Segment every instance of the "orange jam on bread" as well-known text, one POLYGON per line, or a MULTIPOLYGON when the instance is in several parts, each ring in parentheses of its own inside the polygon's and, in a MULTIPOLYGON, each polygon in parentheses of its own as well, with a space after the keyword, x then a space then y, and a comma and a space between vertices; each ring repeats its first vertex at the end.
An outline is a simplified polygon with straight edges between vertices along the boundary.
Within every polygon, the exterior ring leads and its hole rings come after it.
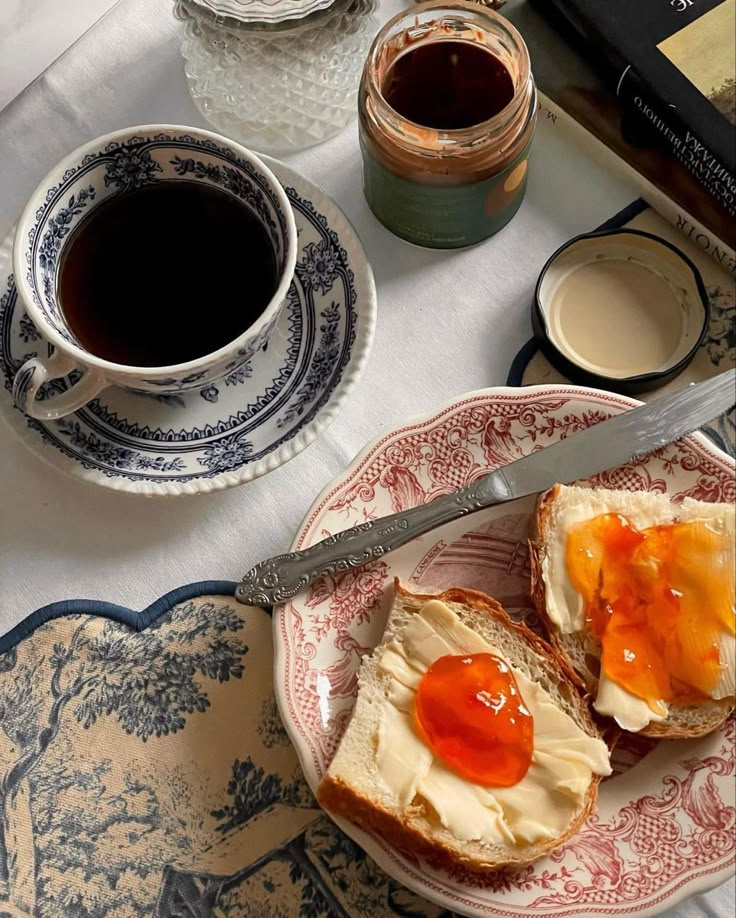
POLYGON ((723 635, 734 635, 736 616, 734 596, 734 546, 731 534, 706 521, 681 522, 638 530, 621 514, 607 513, 570 527, 566 545, 566 566, 572 584, 583 598, 586 624, 602 641, 601 665, 606 675, 625 690, 647 702, 657 712, 657 701, 699 699, 711 696, 721 676, 720 642, 723 635))
POLYGON ((533 719, 520 694, 513 672, 504 660, 490 653, 480 653, 471 655, 447 655, 437 658, 422 678, 417 689, 415 717, 419 733, 438 758, 464 779, 483 786, 507 787, 518 783, 527 773, 532 758, 534 729, 533 719))

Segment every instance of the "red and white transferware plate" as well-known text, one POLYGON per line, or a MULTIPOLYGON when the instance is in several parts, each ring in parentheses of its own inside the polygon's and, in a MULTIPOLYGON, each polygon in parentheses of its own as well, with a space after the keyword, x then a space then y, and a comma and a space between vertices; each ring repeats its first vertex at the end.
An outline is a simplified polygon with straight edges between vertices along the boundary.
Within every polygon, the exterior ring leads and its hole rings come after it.
MULTIPOLYGON (((398 881, 453 911, 474 916, 652 915, 693 893, 715 886, 731 875, 735 858, 734 718, 720 732, 698 741, 659 742, 627 735, 614 752, 614 775, 601 784, 597 814, 562 848, 534 865, 515 871, 500 871, 480 885, 464 885, 344 820, 338 824, 398 881)), ((528 537, 535 499, 529 498, 480 512, 428 534, 363 569, 320 581, 274 612, 275 685, 281 713, 311 787, 315 790, 335 751, 355 701, 360 658, 381 639, 394 575, 427 592, 455 586, 479 589, 497 597, 509 611, 535 626, 529 595, 528 537)), ((428 416, 395 428, 370 444, 314 504, 293 545, 300 550, 346 527, 431 500, 505 464, 637 404, 624 396, 574 387, 494 388, 466 394, 428 416)), ((640 461, 596 476, 588 482, 603 487, 653 491, 708 501, 733 501, 736 497, 734 462, 701 435, 693 435, 640 461)))

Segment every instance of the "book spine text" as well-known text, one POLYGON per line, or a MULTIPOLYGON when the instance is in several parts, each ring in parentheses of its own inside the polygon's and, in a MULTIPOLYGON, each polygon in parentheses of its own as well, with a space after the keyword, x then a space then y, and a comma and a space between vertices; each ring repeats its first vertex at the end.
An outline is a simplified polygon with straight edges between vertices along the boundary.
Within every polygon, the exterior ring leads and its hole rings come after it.
POLYGON ((728 168, 721 163, 690 129, 679 123, 674 114, 663 113, 662 107, 653 101, 632 68, 627 67, 618 82, 617 95, 624 110, 633 108, 666 145, 666 149, 694 175, 705 189, 726 211, 731 216, 736 216, 736 180, 728 168))
POLYGON ((657 187, 548 97, 539 92, 539 117, 552 124, 605 169, 618 176, 631 187, 650 206, 732 275, 736 278, 736 252, 710 231, 657 187))

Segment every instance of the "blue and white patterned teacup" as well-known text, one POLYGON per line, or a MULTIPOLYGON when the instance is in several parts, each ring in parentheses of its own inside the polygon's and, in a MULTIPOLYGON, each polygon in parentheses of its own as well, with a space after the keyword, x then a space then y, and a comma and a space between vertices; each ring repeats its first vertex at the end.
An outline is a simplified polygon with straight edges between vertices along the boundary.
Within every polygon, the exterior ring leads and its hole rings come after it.
MULTIPOLYGON (((117 131, 82 146, 51 171, 34 192, 18 223, 13 256, 16 287, 30 317, 52 347, 48 356, 37 356, 24 362, 15 375, 13 395, 19 409, 38 419, 55 419, 78 409, 110 384, 161 395, 202 387, 240 367, 264 346, 277 321, 293 277, 297 245, 296 225, 287 196, 275 176, 258 158, 238 144, 211 132, 189 127, 150 124, 117 131), (64 318, 57 296, 57 269, 72 231, 94 208, 113 195, 121 195, 151 183, 184 179, 213 185, 239 198, 258 215, 270 238, 276 256, 279 282, 274 296, 258 319, 240 336, 219 350, 184 364, 150 368, 116 364, 93 355, 80 344, 64 318), (55 379, 60 381, 36 397, 42 384, 55 379)), ((208 321, 207 311, 203 309, 202 322, 208 321)), ((196 242, 191 255, 196 258, 196 242)))

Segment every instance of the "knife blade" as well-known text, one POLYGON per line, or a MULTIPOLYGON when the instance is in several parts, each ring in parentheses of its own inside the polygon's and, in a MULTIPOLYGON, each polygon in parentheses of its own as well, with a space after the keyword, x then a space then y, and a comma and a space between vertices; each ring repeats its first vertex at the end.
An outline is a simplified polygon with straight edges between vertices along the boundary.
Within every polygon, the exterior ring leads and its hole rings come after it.
POLYGON ((682 437, 732 407, 736 399, 736 370, 730 370, 710 379, 609 418, 487 474, 470 485, 423 505, 363 523, 332 535, 307 549, 282 554, 261 562, 246 573, 236 589, 236 599, 250 605, 271 605, 288 600, 321 575, 336 575, 379 558, 432 529, 479 510, 546 490, 556 483, 575 481, 640 458, 682 437))

